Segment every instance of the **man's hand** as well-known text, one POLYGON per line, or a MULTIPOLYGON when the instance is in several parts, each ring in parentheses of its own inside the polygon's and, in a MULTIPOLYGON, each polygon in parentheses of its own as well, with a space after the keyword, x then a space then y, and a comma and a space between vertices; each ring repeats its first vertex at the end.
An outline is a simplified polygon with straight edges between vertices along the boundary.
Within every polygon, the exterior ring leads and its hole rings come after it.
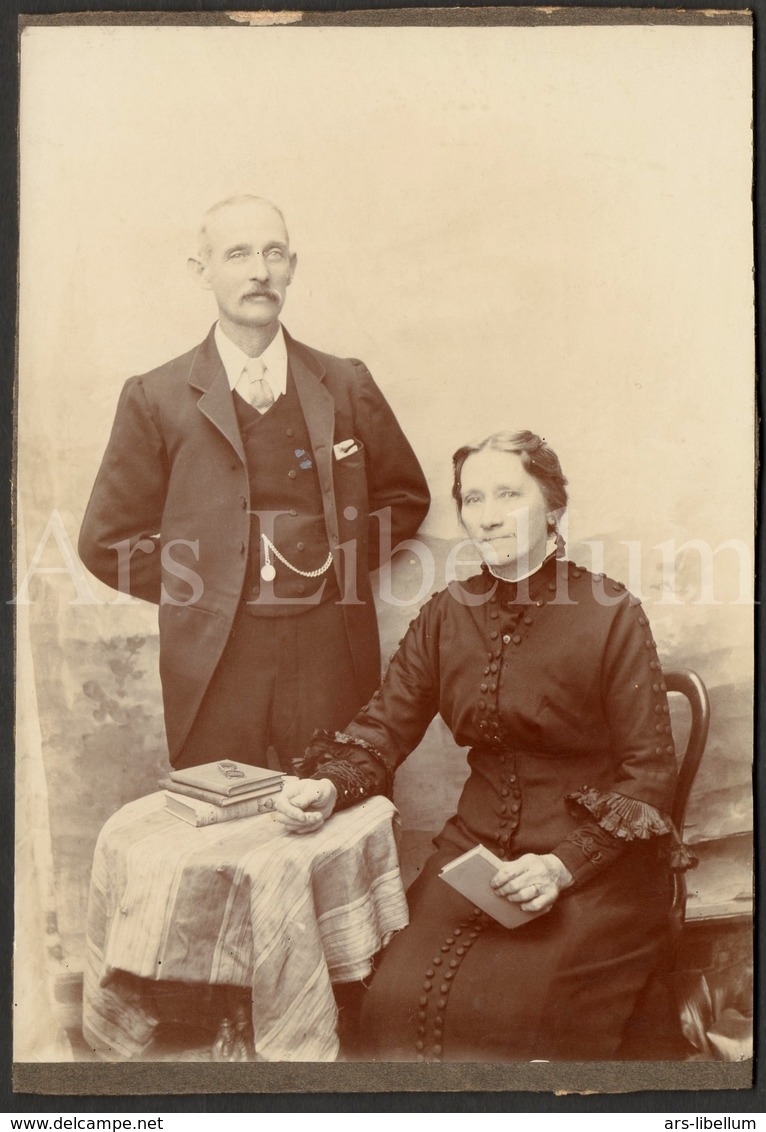
POLYGON ((573 878, 561 860, 553 854, 539 855, 530 853, 502 866, 490 883, 496 893, 520 905, 524 911, 546 911, 552 907, 562 889, 569 887, 573 882, 573 878))
POLYGON ((310 833, 320 828, 332 813, 336 802, 337 792, 333 783, 328 779, 302 779, 292 776, 285 776, 282 790, 274 796, 274 811, 278 820, 292 833, 310 833))

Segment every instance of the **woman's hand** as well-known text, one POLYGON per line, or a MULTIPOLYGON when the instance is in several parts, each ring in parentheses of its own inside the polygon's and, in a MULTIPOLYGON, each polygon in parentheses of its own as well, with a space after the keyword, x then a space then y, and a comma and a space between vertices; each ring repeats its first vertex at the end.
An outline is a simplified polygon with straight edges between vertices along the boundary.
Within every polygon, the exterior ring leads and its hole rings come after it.
POLYGON ((553 854, 540 855, 530 853, 502 866, 490 883, 496 893, 518 903, 524 911, 547 911, 553 906, 561 890, 570 886, 573 882, 573 878, 563 863, 553 854))
POLYGON ((278 820, 292 833, 310 833, 320 828, 332 813, 336 802, 337 792, 333 783, 328 779, 302 779, 292 776, 285 776, 282 790, 274 796, 274 811, 278 820))

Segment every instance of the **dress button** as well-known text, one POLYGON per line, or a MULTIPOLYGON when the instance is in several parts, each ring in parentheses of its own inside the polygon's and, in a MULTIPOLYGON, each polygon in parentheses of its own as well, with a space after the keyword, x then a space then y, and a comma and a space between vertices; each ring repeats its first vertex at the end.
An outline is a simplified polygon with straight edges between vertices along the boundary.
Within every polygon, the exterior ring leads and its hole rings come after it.
POLYGON ((514 803, 511 807, 511 812, 514 814, 518 813, 519 809, 519 805, 518 803, 514 803))
POLYGON ((510 635, 506 634, 504 634, 502 639, 505 644, 509 644, 511 640, 511 639, 510 635))
POLYGON ((659 746, 655 748, 655 753, 660 756, 663 752, 663 748, 659 746))
POLYGON ((510 789, 507 787, 503 787, 503 788, 500 793, 502 797, 508 797, 510 793, 510 789))
POLYGON ((294 508, 290 508, 289 513, 292 517, 298 516, 297 515, 297 510, 294 508))
POLYGON ((490 684, 490 692, 494 693, 497 689, 497 685, 495 683, 491 683, 493 684, 490 684))
POLYGON ((484 675, 489 675, 490 671, 490 667, 486 667, 483 672, 484 675))
POLYGON ((512 774, 509 778, 510 783, 514 784, 517 780, 517 776, 512 774))
POLYGON ((302 540, 297 543, 297 547, 298 551, 303 551, 305 548, 305 544, 302 540))
POLYGON ((299 584, 301 585, 298 585, 297 589, 299 593, 305 593, 306 588, 304 584, 299 584))
POLYGON ((498 619, 499 615, 497 611, 491 611, 490 614, 490 618, 494 620, 494 619, 498 619))
POLYGON ((548 584, 548 590, 552 592, 555 591, 556 587, 555 583, 551 582, 549 583, 548 584))
POLYGON ((498 631, 496 630, 492 630, 489 635, 492 640, 497 639, 498 635, 498 631))
POLYGON ((482 692, 486 692, 488 688, 488 686, 485 682, 480 685, 480 689, 482 692))
POLYGON ((486 702, 483 700, 479 700, 477 705, 479 709, 483 711, 486 707, 486 702))
POLYGON ((504 815, 507 814, 507 806, 503 804, 500 808, 500 813, 504 815))
POLYGON ((294 435, 294 431, 291 427, 286 430, 286 436, 291 437, 294 435))
POLYGON ((675 753, 674 752, 674 748, 672 745, 668 745, 665 749, 666 753, 671 754, 675 753))
POLYGON ((288 472, 288 477, 292 479, 294 479, 297 477, 297 473, 295 469, 290 469, 288 472))
POLYGON ((530 625, 532 624, 532 620, 529 616, 525 616, 523 620, 526 625, 530 625))
POLYGON ((428 1002, 428 998, 425 994, 419 998, 419 1004, 422 1008, 423 1007, 427 1006, 428 1002))
POLYGON ((517 634, 513 636, 513 643, 517 645, 520 644, 522 639, 520 635, 517 634))

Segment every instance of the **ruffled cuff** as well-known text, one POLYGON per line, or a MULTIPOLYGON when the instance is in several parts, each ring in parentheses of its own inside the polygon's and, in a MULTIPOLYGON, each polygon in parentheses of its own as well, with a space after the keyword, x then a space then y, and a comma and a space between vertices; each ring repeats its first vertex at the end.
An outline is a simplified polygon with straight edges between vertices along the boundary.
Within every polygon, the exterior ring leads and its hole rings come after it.
POLYGON ((382 754, 369 742, 345 733, 320 730, 315 733, 303 757, 293 761, 294 771, 302 777, 327 778, 336 786, 338 797, 335 809, 342 809, 379 793, 391 798, 393 791, 393 774, 382 754))
POLYGON ((655 837, 669 836, 670 864, 673 869, 684 870, 694 867, 699 861, 683 842, 670 817, 648 804, 613 791, 601 791, 583 786, 583 790, 566 795, 567 802, 585 808, 600 827, 614 837, 624 841, 645 840, 655 837))

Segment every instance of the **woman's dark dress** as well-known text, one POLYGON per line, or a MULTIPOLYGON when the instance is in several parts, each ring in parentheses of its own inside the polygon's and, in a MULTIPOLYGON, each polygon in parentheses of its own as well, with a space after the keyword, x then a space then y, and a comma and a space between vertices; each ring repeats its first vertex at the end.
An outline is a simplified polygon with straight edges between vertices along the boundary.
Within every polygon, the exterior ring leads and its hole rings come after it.
POLYGON ((614 1056, 637 996, 662 955, 671 892, 668 812, 675 783, 675 761, 665 688, 652 634, 639 602, 619 583, 551 558, 534 576, 516 584, 497 581, 488 571, 433 596, 413 622, 378 691, 343 734, 316 736, 305 769, 337 783, 340 807, 390 789, 393 771, 420 741, 431 719, 439 711, 459 745, 472 746, 468 759, 471 770, 456 810, 435 842, 438 850, 408 893, 412 923, 385 949, 365 1004, 361 1028, 370 1044, 368 1056, 388 1060, 602 1059, 614 1056), (525 853, 556 854, 570 870, 575 884, 561 893, 551 912, 513 931, 498 926, 437 876, 442 865, 479 842, 509 861, 525 853))

